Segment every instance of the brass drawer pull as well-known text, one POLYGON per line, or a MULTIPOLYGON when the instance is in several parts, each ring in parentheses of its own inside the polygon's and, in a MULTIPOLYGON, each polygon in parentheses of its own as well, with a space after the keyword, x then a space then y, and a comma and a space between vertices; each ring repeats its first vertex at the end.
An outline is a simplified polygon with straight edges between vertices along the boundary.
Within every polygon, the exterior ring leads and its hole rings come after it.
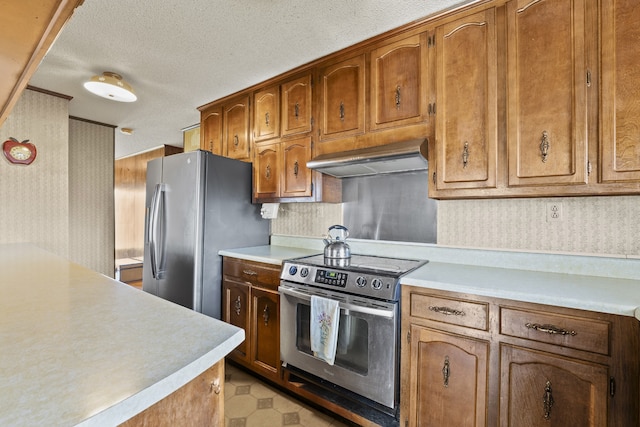
POLYGON ((299 165, 298 161, 295 161, 293 171, 294 169, 294 176, 297 177, 298 177, 299 171, 299 165))
POLYGON ((550 142, 548 133, 545 129, 545 131, 543 131, 540 146, 541 155, 541 159, 543 163, 547 161, 548 156, 550 147, 550 142))
POLYGON ((465 312, 463 311, 453 309, 446 307, 429 306, 429 310, 434 311, 434 312, 446 315, 465 316, 465 312))
POLYGON ((396 109, 400 109, 401 99, 401 87, 398 85, 397 85, 395 93, 395 103, 396 109))
POLYGON ((241 296, 237 296, 234 307, 235 307, 235 312, 239 317, 242 307, 241 296))
POLYGON ((344 122, 345 118, 345 110, 344 103, 342 102, 340 102, 339 111, 339 116, 340 120, 344 122))
POLYGON ((300 111, 299 103, 297 101, 296 104, 294 106, 294 116, 297 121, 299 119, 300 111))
POLYGON ((234 134, 233 140, 233 144, 236 148, 239 144, 239 138, 237 134, 235 136, 234 134))
POLYGON ((265 307, 263 311, 263 318, 265 326, 268 326, 269 318, 270 318, 269 309, 268 305, 265 305, 265 307))
POLYGON ((258 274, 257 272, 250 270, 243 270, 243 274, 250 276, 257 276, 258 274))
POLYGON ((463 168, 466 168, 468 164, 469 156, 469 143, 465 141, 462 154, 463 168))
POLYGON ((217 379, 210 383, 210 391, 212 391, 216 394, 220 394, 221 392, 221 390, 220 381, 217 379))
POLYGON ((268 128, 269 126, 269 121, 270 123, 269 116, 269 112, 266 112, 265 115, 265 124, 268 128))
POLYGON ((532 324, 533 323, 526 323, 525 326, 530 329, 533 329, 537 331, 546 333, 550 334, 567 335, 575 336, 578 333, 575 331, 571 331, 553 326, 555 325, 547 324, 541 325, 536 323, 532 324))
POLYGON ((449 357, 445 355, 444 365, 442 369, 444 387, 448 387, 449 380, 450 374, 450 366, 449 357))
POLYGON ((547 381, 545 386, 543 398, 544 419, 549 420, 551 416, 551 409, 554 403, 554 400, 552 394, 552 390, 550 381, 547 381))

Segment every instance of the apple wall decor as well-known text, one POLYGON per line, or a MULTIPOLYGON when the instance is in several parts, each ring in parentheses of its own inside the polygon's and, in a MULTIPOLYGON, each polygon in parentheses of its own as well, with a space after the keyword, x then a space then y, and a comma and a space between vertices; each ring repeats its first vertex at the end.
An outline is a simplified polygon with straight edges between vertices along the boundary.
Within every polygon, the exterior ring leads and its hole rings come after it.
POLYGON ((35 145, 29 142, 29 140, 25 140, 21 142, 11 136, 10 138, 3 143, 3 151, 6 158, 13 164, 30 165, 35 159, 37 152, 35 145))

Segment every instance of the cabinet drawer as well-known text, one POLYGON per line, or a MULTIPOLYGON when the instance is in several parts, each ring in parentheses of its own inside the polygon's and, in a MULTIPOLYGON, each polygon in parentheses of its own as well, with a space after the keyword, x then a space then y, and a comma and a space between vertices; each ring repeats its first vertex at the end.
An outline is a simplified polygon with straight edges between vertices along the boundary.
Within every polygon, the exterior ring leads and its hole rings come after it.
POLYGON ((412 293, 410 300, 410 315, 414 317, 457 325, 482 330, 488 330, 488 304, 476 302, 445 298, 431 295, 412 293))
POLYGON ((588 351, 609 355, 609 322, 597 320, 563 315, 552 313, 500 307, 500 334, 552 344, 575 349, 588 351))
POLYGON ((230 258, 224 258, 223 265, 223 274, 241 279, 252 283, 253 285, 262 286, 269 289, 276 290, 279 284, 280 266, 230 258))

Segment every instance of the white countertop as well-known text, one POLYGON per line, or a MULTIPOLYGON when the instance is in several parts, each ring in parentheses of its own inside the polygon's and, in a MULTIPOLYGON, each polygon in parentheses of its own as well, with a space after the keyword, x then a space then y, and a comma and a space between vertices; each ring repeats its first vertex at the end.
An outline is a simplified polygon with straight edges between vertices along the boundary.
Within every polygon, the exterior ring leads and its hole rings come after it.
POLYGON ((640 321, 640 281, 592 276, 553 273, 490 267, 472 266, 434 262, 429 262, 425 266, 401 278, 401 284, 457 292, 579 309, 628 316, 636 316, 640 321))
MULTIPOLYGON (((640 320, 640 259, 624 259, 609 257, 499 251, 443 247, 427 244, 359 240, 355 239, 349 241, 353 253, 372 255, 430 260, 426 265, 402 278, 400 284, 457 292, 608 313, 635 317, 640 320)), ((271 237, 271 246, 266 246, 220 251, 223 255, 278 264, 284 259, 322 253, 322 239, 275 235, 271 237)))
POLYGON ((117 425, 145 409, 182 386, 222 359, 245 338, 243 330, 158 298, 27 244, 0 245, 0 409, 0 426, 108 426, 117 425))
POLYGON ((259 262, 276 265, 281 265, 283 260, 301 257, 309 255, 314 255, 323 252, 313 249, 272 245, 259 246, 235 249, 221 250, 217 253, 222 256, 226 256, 259 262))

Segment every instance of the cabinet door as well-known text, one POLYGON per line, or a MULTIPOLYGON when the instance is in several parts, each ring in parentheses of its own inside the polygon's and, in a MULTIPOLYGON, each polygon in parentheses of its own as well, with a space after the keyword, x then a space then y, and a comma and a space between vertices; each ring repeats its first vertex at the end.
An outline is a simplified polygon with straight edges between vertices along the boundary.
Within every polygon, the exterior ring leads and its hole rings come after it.
POLYGON ((234 349, 230 356, 240 361, 249 362, 249 338, 251 333, 250 324, 250 312, 249 285, 226 278, 222 282, 223 298, 223 317, 224 321, 245 330, 245 340, 234 349))
POLYGON ((280 184, 281 180, 280 173, 280 143, 274 143, 270 144, 261 144, 255 146, 254 174, 254 199, 275 198, 280 196, 280 184))
POLYGON ((202 112, 201 117, 201 143, 200 148, 211 152, 217 155, 223 155, 223 129, 222 125, 223 121, 222 106, 215 106, 202 112))
POLYGON ((225 105, 224 110, 224 136, 223 143, 226 151, 225 155, 228 157, 243 160, 249 160, 249 97, 242 97, 225 105))
POLYGON ((501 347, 501 370, 500 423, 501 427, 517 427, 521 426, 536 427, 558 426, 567 427, 605 427, 607 423, 608 369, 604 366, 550 354, 507 345, 501 347))
POLYGON ((512 0, 507 5, 507 93, 509 181, 510 186, 562 184, 583 184, 587 182, 586 168, 587 162, 587 121, 585 43, 585 0, 512 0))
POLYGON ((426 117, 427 103, 427 68, 428 64, 427 45, 427 36, 424 32, 373 50, 371 54, 371 130, 420 122, 426 117))
POLYGON ((253 287, 252 292, 252 356, 251 360, 253 367, 259 370, 266 375, 277 379, 280 365, 280 344, 279 333, 280 329, 279 318, 279 296, 277 292, 265 290, 259 288, 253 287))
POLYGON ((321 97, 320 105, 321 119, 320 136, 321 140, 341 137, 363 133, 365 128, 365 63, 364 54, 355 57, 324 68, 320 73, 321 97))
POLYGON ((284 136, 311 131, 312 105, 312 93, 311 76, 310 74, 287 82, 281 85, 282 93, 282 136, 284 136))
POLYGON ((463 337, 434 330, 411 324, 410 374, 409 385, 409 426, 417 427, 428 426, 486 426, 487 419, 488 342, 463 337))
POLYGON ((640 52, 640 10, 637 0, 602 1, 601 34, 602 39, 601 102, 601 159, 602 181, 606 182, 621 181, 640 181, 640 68, 637 63, 640 52))
POLYGON ((436 122, 436 189, 463 188, 485 188, 496 187, 497 135, 497 56, 495 16, 495 8, 484 11, 441 26, 436 29, 436 53, 437 57, 436 88, 437 105, 436 122))
POLYGON ((261 141, 273 138, 278 137, 280 133, 279 94, 279 86, 275 86, 256 92, 254 96, 254 141, 261 141))
POLYGON ((282 143, 283 165, 283 179, 281 197, 296 197, 311 196, 311 171, 306 166, 307 161, 311 159, 311 136, 299 139, 293 140, 282 143))

